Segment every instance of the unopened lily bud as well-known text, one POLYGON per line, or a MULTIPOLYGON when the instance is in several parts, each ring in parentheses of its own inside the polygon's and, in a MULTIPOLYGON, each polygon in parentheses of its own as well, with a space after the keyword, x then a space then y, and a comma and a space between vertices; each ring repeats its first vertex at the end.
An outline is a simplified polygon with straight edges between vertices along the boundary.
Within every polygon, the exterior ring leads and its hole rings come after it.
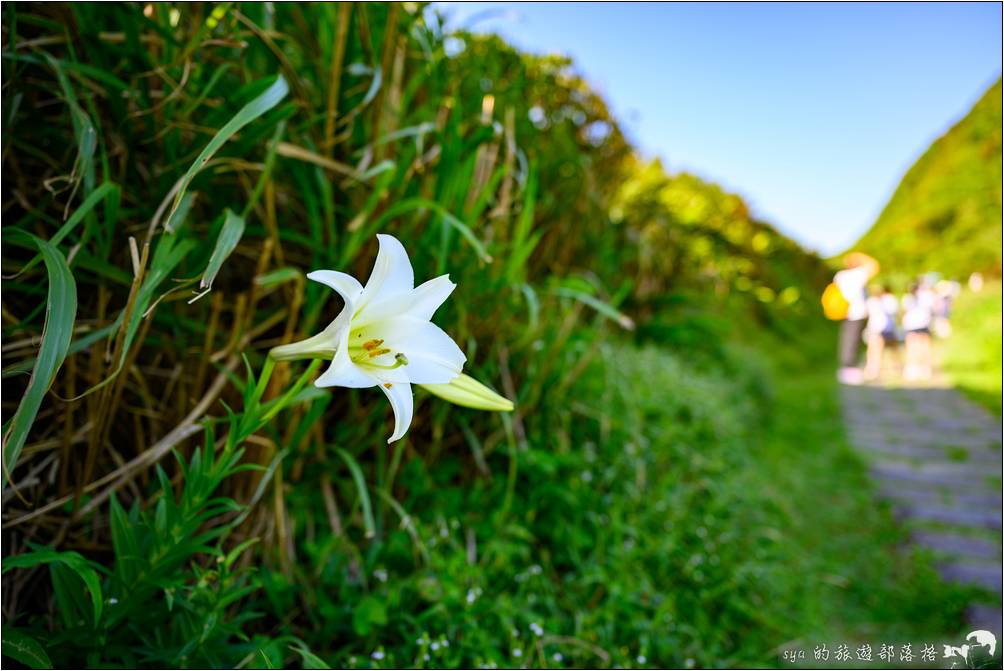
POLYGON ((462 406, 480 410, 507 412, 514 410, 513 402, 495 392, 481 383, 465 374, 460 374, 445 384, 423 384, 419 385, 434 395, 449 402, 462 406))

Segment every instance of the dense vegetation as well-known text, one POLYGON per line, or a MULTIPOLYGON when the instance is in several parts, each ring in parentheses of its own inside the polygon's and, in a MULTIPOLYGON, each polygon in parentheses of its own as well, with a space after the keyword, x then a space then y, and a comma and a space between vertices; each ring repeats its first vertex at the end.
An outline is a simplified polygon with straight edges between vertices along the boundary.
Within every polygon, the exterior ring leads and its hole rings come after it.
POLYGON ((784 642, 941 634, 954 628, 963 602, 918 559, 893 553, 899 539, 886 514, 873 508, 861 465, 843 443, 830 365, 833 335, 814 302, 829 273, 823 262, 749 214, 742 200, 698 179, 637 160, 603 102, 561 57, 523 55, 496 38, 447 33, 434 13, 414 4, 128 4, 20 5, 3 6, 3 154, 4 525, 4 654, 26 665, 151 666, 604 666, 772 664, 784 642), (448 272, 459 287, 435 318, 468 353, 468 372, 514 399, 516 412, 496 415, 461 409, 419 392, 411 431, 389 446, 387 401, 373 390, 314 389, 315 363, 264 365, 268 348, 319 332, 341 305, 330 289, 304 280, 306 271, 327 267, 363 276, 374 259, 376 232, 393 232, 408 248, 419 280, 448 272))
POLYGON ((988 272, 999 276, 1001 271, 1002 223, 1002 85, 999 79, 981 98, 967 115, 931 145, 906 174, 874 225, 853 248, 871 253, 886 267, 906 276, 932 271, 939 272, 946 276, 963 278, 973 271, 988 272))
POLYGON ((984 286, 980 291, 964 291, 953 306, 952 319, 953 335, 942 343, 941 362, 954 385, 999 415, 1002 411, 1002 352, 1004 345, 1001 326, 1004 322, 1001 283, 997 281, 984 286))

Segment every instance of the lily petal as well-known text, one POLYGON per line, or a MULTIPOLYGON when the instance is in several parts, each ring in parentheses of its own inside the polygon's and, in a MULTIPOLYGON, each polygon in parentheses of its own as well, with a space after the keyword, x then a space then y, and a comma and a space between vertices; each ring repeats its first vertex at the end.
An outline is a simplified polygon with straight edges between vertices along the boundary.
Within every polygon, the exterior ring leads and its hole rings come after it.
POLYGON ((385 234, 378 234, 379 250, 372 272, 359 298, 358 310, 360 311, 368 304, 378 298, 383 299, 410 292, 414 287, 414 273, 406 251, 401 243, 395 237, 385 234))
MULTIPOLYGON (((285 345, 274 347, 269 354, 277 360, 291 360, 316 357, 327 358, 331 357, 336 358, 339 351, 346 351, 349 331, 353 309, 352 302, 345 298, 346 302, 344 307, 331 323, 320 333, 304 340, 285 345)), ((332 386, 325 384, 319 384, 316 386, 332 386)))
POLYGON ((360 326, 400 316, 405 316, 426 321, 430 320, 435 312, 449 297, 457 285, 450 280, 447 274, 425 282, 407 293, 386 299, 376 298, 356 317, 355 324, 360 326))
POLYGON ((410 426, 413 416, 413 392, 410 384, 406 382, 383 382, 378 386, 386 395, 391 404, 395 419, 395 428, 387 442, 391 443, 403 437, 410 426))
POLYGON ((403 368, 411 382, 417 384, 446 384, 461 373, 466 357, 450 336, 433 323, 407 316, 386 320, 370 326, 366 330, 385 340, 383 346, 395 353, 400 352, 404 354, 408 362, 403 368))
POLYGON ((347 352, 347 347, 342 346, 337 349, 331 364, 327 370, 315 380, 314 384, 318 387, 340 386, 351 388, 368 388, 380 384, 380 380, 371 373, 354 363, 347 352))
POLYGON ((341 272, 330 270, 318 270, 307 274, 307 278, 326 285, 335 290, 343 299, 347 305, 355 303, 363 291, 363 286, 352 276, 341 272))

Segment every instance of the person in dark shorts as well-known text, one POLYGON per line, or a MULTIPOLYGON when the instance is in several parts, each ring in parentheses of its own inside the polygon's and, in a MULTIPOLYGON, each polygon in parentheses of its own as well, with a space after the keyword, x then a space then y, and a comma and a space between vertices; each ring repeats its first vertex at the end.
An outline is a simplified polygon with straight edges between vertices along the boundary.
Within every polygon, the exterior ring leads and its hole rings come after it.
POLYGON ((846 255, 844 259, 845 269, 835 273, 834 282, 848 304, 846 317, 841 323, 839 339, 838 356, 839 361, 838 380, 845 384, 861 384, 864 380, 864 374, 858 363, 863 333, 867 320, 868 314, 866 288, 869 282, 879 272, 879 264, 875 259, 861 252, 853 252, 846 255))

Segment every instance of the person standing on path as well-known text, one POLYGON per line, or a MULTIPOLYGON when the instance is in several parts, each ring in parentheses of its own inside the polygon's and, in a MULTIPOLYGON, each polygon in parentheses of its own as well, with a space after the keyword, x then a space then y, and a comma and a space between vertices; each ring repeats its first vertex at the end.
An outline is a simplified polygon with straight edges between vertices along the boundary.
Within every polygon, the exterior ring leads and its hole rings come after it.
POLYGON ((862 336, 868 316, 866 288, 870 280, 877 275, 880 265, 875 259, 861 252, 851 252, 844 257, 845 269, 836 273, 833 281, 847 302, 847 311, 845 319, 841 322, 838 353, 839 363, 838 380, 845 384, 861 384, 864 380, 863 372, 858 364, 862 336))
POLYGON ((871 288, 869 297, 867 301, 867 322, 865 330, 866 350, 866 364, 864 370, 864 379, 868 381, 877 380, 882 370, 883 356, 887 344, 894 344, 896 340, 896 326, 899 307, 899 302, 887 287, 875 285, 871 288))
POLYGON ((937 298, 933 290, 923 281, 917 281, 903 300, 903 326, 905 333, 906 364, 903 375, 905 380, 913 381, 930 379, 932 374, 931 330, 937 298))

